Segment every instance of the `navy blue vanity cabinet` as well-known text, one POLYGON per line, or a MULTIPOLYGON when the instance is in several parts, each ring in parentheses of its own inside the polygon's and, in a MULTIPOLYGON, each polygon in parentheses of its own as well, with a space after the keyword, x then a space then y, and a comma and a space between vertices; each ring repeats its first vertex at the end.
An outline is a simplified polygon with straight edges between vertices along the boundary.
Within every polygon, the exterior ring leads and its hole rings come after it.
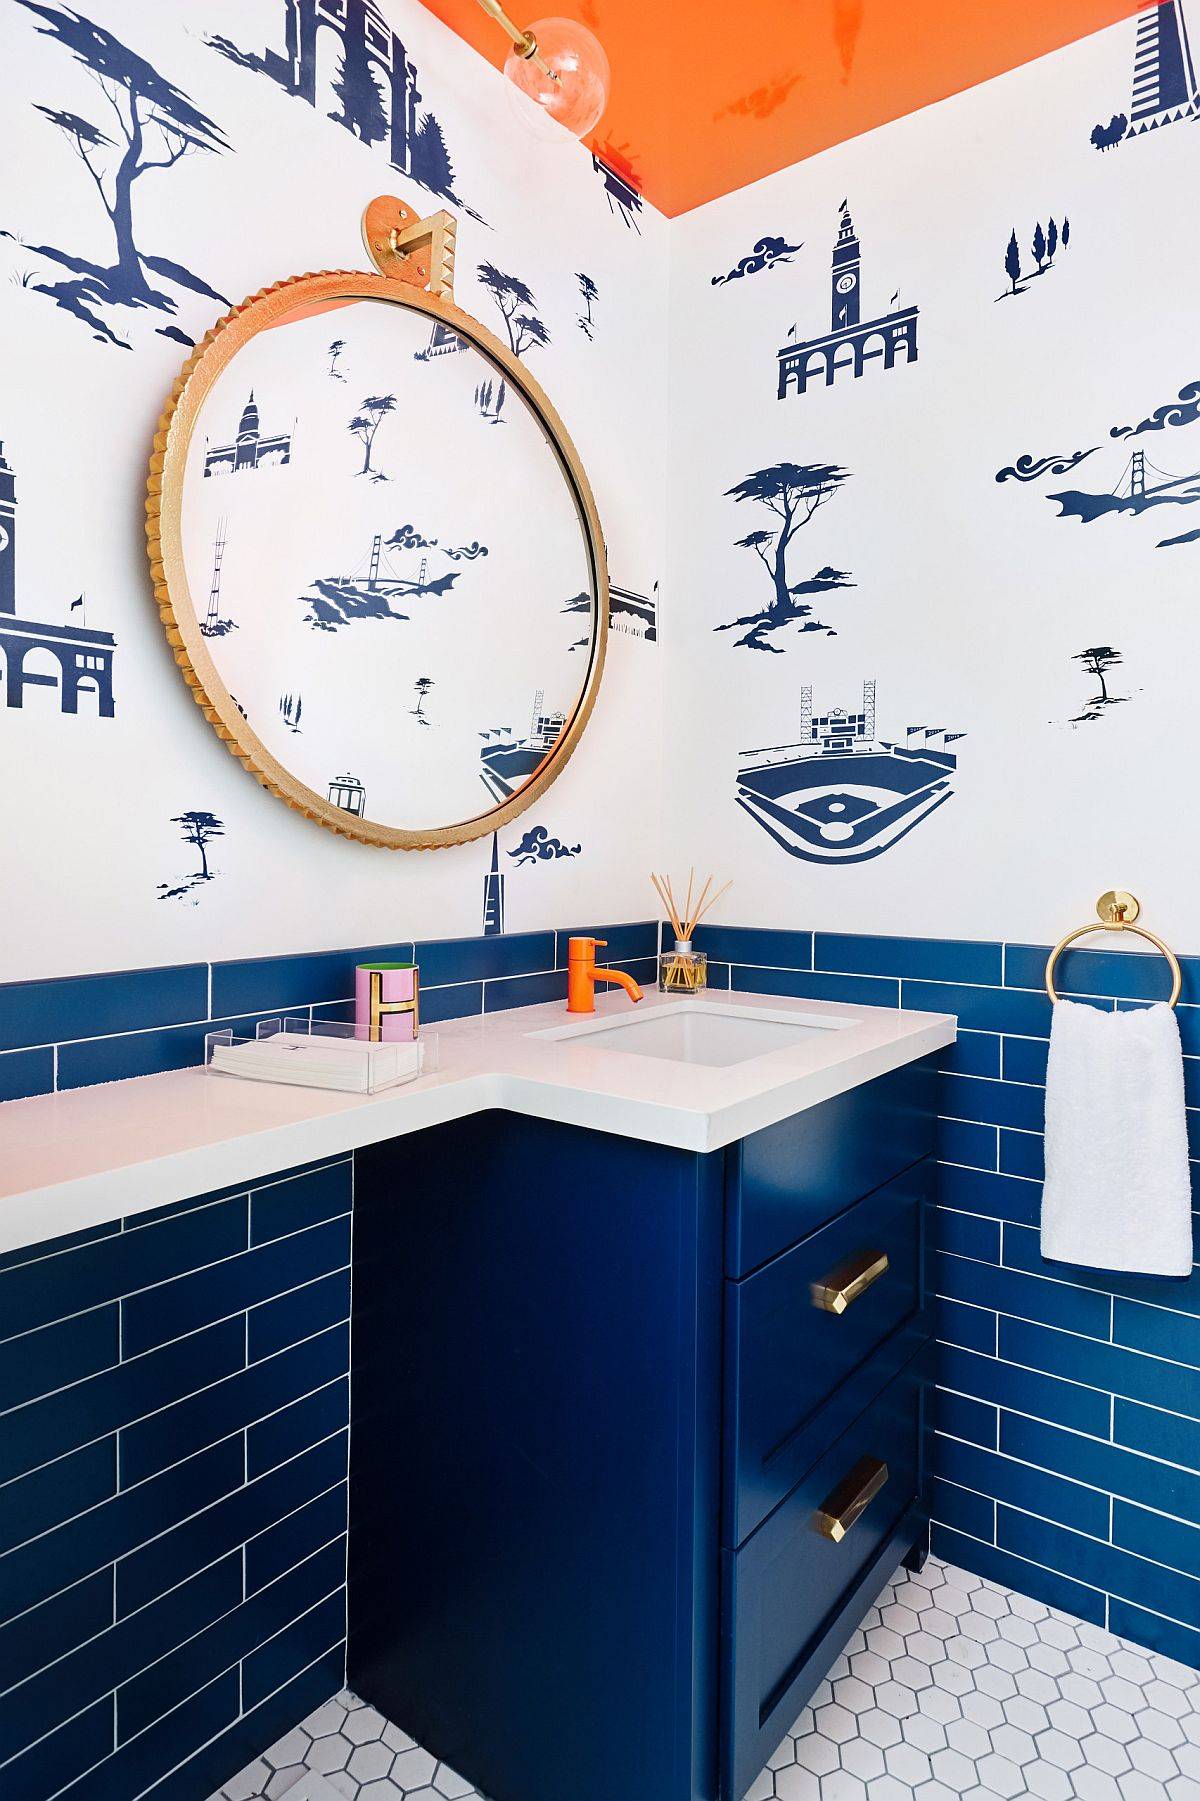
POLYGON ((932 1067, 910 1066, 717 1153, 698 1155, 497 1111, 359 1152, 356 1162, 353 1289, 349 1682, 496 1801, 739 1801, 896 1564, 924 1547, 922 1428, 929 1326, 923 1280, 933 1130, 932 1067))
POLYGON ((357 1157, 353 1273, 349 1683, 496 1801, 710 1801, 717 1788, 722 1160, 494 1112, 365 1151, 357 1157))

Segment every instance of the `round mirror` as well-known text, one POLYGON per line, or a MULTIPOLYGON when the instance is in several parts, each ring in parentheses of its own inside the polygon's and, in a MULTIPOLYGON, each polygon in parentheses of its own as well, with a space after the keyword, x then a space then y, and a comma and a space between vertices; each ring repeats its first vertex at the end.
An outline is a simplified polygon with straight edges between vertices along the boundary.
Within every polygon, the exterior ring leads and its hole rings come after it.
POLYGON ((587 480, 561 423, 529 372, 486 329, 448 302, 381 275, 339 273, 294 279, 235 309, 188 362, 157 437, 147 514, 156 592, 177 660, 219 734, 265 786, 319 822, 370 843, 417 849, 464 841, 497 828, 529 806, 563 767, 586 723, 603 667, 608 598, 601 533, 587 480))

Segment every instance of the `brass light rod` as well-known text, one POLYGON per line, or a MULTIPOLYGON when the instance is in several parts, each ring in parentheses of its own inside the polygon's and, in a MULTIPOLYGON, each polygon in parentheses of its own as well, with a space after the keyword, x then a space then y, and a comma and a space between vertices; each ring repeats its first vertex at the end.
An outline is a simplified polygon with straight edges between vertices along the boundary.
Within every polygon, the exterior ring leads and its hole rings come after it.
POLYGON ((536 40, 532 33, 518 28, 502 7, 499 0, 477 0, 481 8, 501 26, 509 36, 514 48, 519 55, 532 62, 552 80, 557 80, 557 75, 547 64, 539 53, 536 40))

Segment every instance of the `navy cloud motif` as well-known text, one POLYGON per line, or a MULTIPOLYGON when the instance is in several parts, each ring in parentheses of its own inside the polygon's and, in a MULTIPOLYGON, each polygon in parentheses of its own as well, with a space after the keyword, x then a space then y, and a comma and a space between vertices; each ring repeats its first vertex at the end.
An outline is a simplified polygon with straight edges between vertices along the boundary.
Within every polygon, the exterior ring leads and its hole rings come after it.
POLYGON ((412 523, 406 523, 395 530, 386 541, 387 547, 409 550, 434 548, 438 540, 422 535, 412 523))
POLYGON ((711 277, 711 286, 724 285, 770 268, 781 263, 789 263, 793 257, 803 246, 803 241, 792 245, 784 237, 768 235, 755 242, 752 252, 743 257, 725 274, 711 277))
POLYGON ((395 530, 385 542, 386 548, 410 551, 418 550, 437 549, 451 561, 474 561, 489 554, 488 547, 476 540, 458 547, 441 546, 436 538, 427 537, 409 522, 395 530))
POLYGON ((1115 439, 1163 430, 1167 427, 1180 427, 1195 423, 1200 417, 1200 380, 1186 383, 1180 389, 1175 400, 1160 405, 1136 425, 1123 425, 1110 428, 1110 436, 1115 439))
POLYGON ((551 835, 544 826, 536 825, 527 830, 516 847, 507 853, 520 867, 540 861, 551 861, 574 858, 580 854, 582 847, 580 843, 569 847, 556 837, 551 835))
POLYGON ((1024 483, 1035 480, 1046 474, 1058 474, 1066 472, 1094 453, 1098 445, 1071 453, 1052 453, 1039 458, 1028 454, 1019 456, 1015 463, 1004 467, 996 473, 995 479, 998 484, 1014 479, 1024 483))

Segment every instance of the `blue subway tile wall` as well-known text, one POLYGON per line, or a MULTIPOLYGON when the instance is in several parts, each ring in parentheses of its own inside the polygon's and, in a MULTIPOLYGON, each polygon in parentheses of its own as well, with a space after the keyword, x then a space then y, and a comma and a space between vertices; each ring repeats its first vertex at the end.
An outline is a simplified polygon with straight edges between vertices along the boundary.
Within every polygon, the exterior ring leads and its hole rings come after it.
MULTIPOLYGON (((319 1644, 341 1602, 321 1591, 345 1528, 347 1165, 310 1168, 254 1192, 204 1198, 56 1242, 54 1284, 29 1277, 34 1252, 0 1256, 0 1404, 24 1425, 0 1477, 0 1668, 10 1686, 32 1684, 47 1666, 111 1672, 107 1701, 80 1677, 60 1718, 31 1739, 48 1714, 16 1706, 24 1743, 15 1750, 0 1733, 0 1793, 45 1797, 94 1766, 165 1801, 210 1788, 340 1683, 339 1643, 319 1644), (216 1608, 240 1558, 242 1599, 163 1652, 178 1607, 216 1608), (184 1739, 196 1747, 190 1788, 163 1760, 184 1739), (112 1655, 74 1661, 76 1646, 109 1643, 112 1655), (129 1675, 126 1650, 141 1642, 148 1661, 129 1675)), ((1043 1263, 1037 1244, 1049 1003, 1040 985, 1048 947, 703 926, 713 986, 956 1013, 960 1038, 941 1055, 937 1305, 940 1395, 933 1544, 947 1558, 1185 1661, 1200 1660, 1200 1275, 1173 1284, 1043 1263)), ((344 1017, 358 960, 417 958, 429 1023, 561 997, 570 934, 607 938, 606 959, 648 984, 654 979, 658 926, 638 922, 13 985, 0 991, 0 1100, 196 1062, 210 1020, 253 1022, 281 1010, 344 1017)), ((1106 1008, 1136 1005, 1160 991, 1156 958, 1071 950, 1059 968, 1061 990, 1106 1008)), ((1194 1142, 1200 1145, 1200 958, 1187 958, 1181 1022, 1194 1142)), ((109 1793, 100 1774, 77 1782, 73 1795, 109 1793)))
POLYGON ((629 923, 429 941, 37 981, 0 984, 0 1102, 201 1065, 206 1032, 224 1028, 252 1037, 260 1020, 282 1014, 341 1019, 352 1017, 356 963, 417 960, 421 973, 423 1019, 429 1025, 493 1011, 565 998, 568 937, 593 934, 608 941, 604 958, 650 986, 657 976, 658 925, 645 920, 629 923))
MULTIPOLYGON (((960 1040, 940 1057, 936 1305, 939 1381, 933 1510, 933 1548, 951 1561, 1188 1663, 1200 1663, 1200 1269, 1184 1282, 1126 1276, 1044 1262, 1038 1241, 1050 1004, 1042 986, 1049 946, 700 927, 696 945, 721 960, 719 981, 733 989, 900 1006, 958 1015, 960 1040)), ((1108 1009, 1165 996, 1164 967, 1157 956, 1076 949, 1064 953, 1055 976, 1059 991, 1108 1009)), ((1192 1146, 1200 1146, 1200 958, 1188 957, 1179 1015, 1192 1146)))
POLYGON ((344 1671, 352 1161, 348 1158, 286 1173, 248 1191, 207 1196, 10 1255, 0 1267, 0 1790, 6 1801, 46 1801, 66 1788, 73 1801, 162 1800, 208 1794, 343 1683, 344 1671))

